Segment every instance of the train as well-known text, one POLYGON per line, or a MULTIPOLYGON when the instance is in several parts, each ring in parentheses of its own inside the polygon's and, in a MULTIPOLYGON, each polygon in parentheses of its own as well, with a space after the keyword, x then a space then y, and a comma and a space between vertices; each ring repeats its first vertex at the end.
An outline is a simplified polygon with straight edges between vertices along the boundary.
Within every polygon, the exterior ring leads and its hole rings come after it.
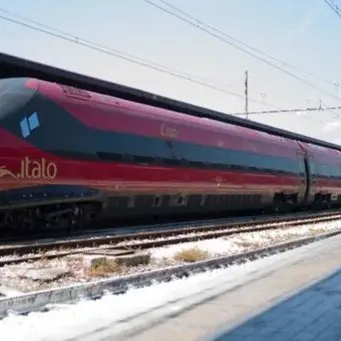
POLYGON ((82 226, 99 219, 154 216, 176 216, 198 213, 202 214, 255 211, 276 211, 311 209, 319 209, 341 205, 341 151, 274 135, 253 129, 164 109, 61 84, 37 79, 19 77, 0 79, 0 232, 9 229, 33 229, 37 227, 70 226, 82 226))

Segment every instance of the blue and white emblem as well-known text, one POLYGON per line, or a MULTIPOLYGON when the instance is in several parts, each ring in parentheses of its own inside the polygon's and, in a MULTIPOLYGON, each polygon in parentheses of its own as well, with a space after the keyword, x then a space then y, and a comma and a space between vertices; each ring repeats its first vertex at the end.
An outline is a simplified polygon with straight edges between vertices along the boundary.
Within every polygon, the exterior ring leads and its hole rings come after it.
POLYGON ((39 119, 37 112, 35 112, 33 113, 27 117, 27 116, 20 122, 20 126, 22 135, 24 138, 28 137, 32 132, 32 131, 40 126, 39 119))

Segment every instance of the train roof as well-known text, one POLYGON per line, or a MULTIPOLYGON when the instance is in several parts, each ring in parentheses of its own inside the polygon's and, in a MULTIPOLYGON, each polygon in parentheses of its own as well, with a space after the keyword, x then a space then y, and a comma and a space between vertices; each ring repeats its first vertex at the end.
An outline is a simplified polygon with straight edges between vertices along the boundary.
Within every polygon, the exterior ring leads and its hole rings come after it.
POLYGON ((168 98, 144 91, 88 76, 25 59, 4 53, 0 53, 0 78, 19 77, 37 78, 43 80, 61 83, 67 85, 76 87, 133 101, 187 114, 198 117, 207 118, 253 129, 275 135, 321 146, 341 151, 341 146, 324 141, 255 122, 236 117, 231 115, 215 111, 168 98))

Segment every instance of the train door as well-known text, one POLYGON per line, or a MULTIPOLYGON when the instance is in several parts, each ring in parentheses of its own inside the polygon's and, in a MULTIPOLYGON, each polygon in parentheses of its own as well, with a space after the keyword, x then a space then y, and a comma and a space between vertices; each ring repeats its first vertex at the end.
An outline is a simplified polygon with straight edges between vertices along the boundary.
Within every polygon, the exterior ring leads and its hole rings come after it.
POLYGON ((304 175, 301 174, 301 184, 302 182, 302 177, 304 177, 305 178, 304 185, 305 186, 304 191, 303 204, 307 204, 309 200, 309 197, 311 185, 311 177, 310 164, 308 160, 308 156, 307 153, 304 153, 303 157, 304 167, 304 175))
POLYGON ((316 182, 316 178, 314 181, 315 172, 312 168, 312 164, 310 161, 311 156, 310 156, 305 147, 302 143, 298 143, 301 149, 298 154, 300 167, 299 166, 300 176, 300 183, 299 198, 300 198, 299 202, 304 205, 307 205, 311 200, 311 195, 312 181, 316 182))
POLYGON ((309 202, 313 202, 315 197, 315 194, 317 190, 316 185, 317 187, 317 175, 316 170, 314 164, 314 159, 312 155, 309 155, 308 159, 308 163, 310 172, 310 181, 309 198, 309 202))

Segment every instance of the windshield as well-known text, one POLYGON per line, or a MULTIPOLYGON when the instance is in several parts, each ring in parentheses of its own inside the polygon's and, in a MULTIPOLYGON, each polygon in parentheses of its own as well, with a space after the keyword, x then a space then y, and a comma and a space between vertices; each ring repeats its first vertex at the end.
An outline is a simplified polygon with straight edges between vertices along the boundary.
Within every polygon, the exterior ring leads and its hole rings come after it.
POLYGON ((30 88, 25 87, 26 78, 9 78, 7 79, 0 79, 0 119, 2 119, 14 112, 17 108, 25 106, 30 100, 34 96, 35 91, 30 88))

